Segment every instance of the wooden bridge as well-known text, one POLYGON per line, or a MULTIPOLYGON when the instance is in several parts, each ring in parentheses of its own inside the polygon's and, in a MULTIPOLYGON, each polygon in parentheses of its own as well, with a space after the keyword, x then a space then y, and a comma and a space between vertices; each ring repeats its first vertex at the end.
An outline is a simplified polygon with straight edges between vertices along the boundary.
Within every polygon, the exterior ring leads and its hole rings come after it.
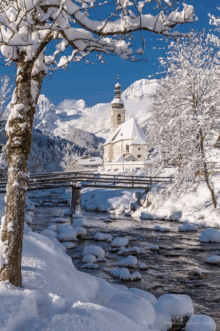
MULTIPOLYGON (((35 174, 30 176, 28 182, 28 190, 35 190, 71 186, 77 183, 81 184, 81 187, 90 187, 109 188, 132 189, 149 189, 153 183, 164 183, 168 184, 172 182, 172 177, 161 177, 139 176, 115 175, 101 174, 97 173, 85 172, 50 172, 52 173, 40 174, 35 174)), ((4 193, 7 182, 7 178, 3 178, 0 182, 0 193, 4 193)))
MULTIPOLYGON (((147 192, 154 183, 163 183, 168 184, 172 182, 172 177, 161 177, 139 176, 115 175, 101 174, 97 173, 85 172, 50 172, 52 173, 30 175, 28 182, 28 191, 51 189, 55 188, 64 187, 71 187, 71 195, 70 202, 71 214, 75 213, 78 204, 80 206, 80 195, 81 187, 92 187, 114 189, 143 189, 147 192)), ((5 193, 6 191, 7 178, 3 178, 0 182, 0 193, 5 193)))

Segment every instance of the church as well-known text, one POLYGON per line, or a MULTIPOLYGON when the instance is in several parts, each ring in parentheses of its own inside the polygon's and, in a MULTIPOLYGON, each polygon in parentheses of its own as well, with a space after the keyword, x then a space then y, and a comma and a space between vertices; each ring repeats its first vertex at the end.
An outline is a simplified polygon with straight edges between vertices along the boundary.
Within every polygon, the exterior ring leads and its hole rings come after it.
POLYGON ((103 166, 105 170, 121 170, 134 168, 139 169, 143 168, 146 164, 147 151, 147 147, 146 138, 143 132, 139 126, 135 118, 133 117, 125 121, 125 114, 126 110, 124 106, 124 103, 121 97, 121 86, 119 82, 115 86, 115 97, 112 102, 111 115, 111 135, 107 140, 104 145, 104 161, 103 166))

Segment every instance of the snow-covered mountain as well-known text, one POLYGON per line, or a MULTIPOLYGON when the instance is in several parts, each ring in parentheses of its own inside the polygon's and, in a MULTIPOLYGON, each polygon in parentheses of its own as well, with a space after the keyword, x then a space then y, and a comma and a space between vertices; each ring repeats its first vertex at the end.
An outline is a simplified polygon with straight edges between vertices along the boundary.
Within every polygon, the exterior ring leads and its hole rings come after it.
MULTIPOLYGON (((106 138, 109 136, 110 130, 110 117, 111 103, 101 103, 91 107, 86 106, 85 100, 65 100, 56 106, 44 95, 40 95, 38 103, 38 109, 35 116, 35 120, 34 124, 35 128, 39 129, 46 133, 52 133, 57 136, 73 141, 78 136, 79 132, 75 132, 76 129, 80 129, 94 134, 99 137, 106 138)), ((155 90, 157 86, 157 80, 151 80, 143 79, 135 82, 122 93, 122 97, 124 101, 126 110, 126 120, 133 116, 135 116, 138 122, 141 126, 145 126, 150 114, 149 110, 150 102, 150 96, 155 90)), ((112 89, 112 100, 114 97, 114 86, 112 89)), ((83 132, 81 132, 81 137, 83 137, 83 132)), ((88 142, 91 137, 87 137, 88 142)))

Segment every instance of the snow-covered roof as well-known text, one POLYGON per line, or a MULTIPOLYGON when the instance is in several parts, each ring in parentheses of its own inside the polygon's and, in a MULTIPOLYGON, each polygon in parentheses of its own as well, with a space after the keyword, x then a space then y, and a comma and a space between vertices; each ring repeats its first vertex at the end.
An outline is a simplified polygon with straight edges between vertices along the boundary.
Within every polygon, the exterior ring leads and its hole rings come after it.
POLYGON ((114 106, 119 104, 123 106, 124 108, 124 103, 122 99, 119 97, 115 97, 112 102, 112 107, 114 107, 114 106))
POLYGON ((140 144, 146 144, 145 137, 144 133, 143 132, 139 126, 135 118, 132 117, 132 118, 128 120, 122 124, 114 131, 110 137, 106 142, 105 145, 111 143, 115 143, 122 140, 128 140, 130 139, 134 141, 140 141, 140 144))
POLYGON ((119 155, 119 156, 115 158, 112 162, 123 162, 124 160, 123 156, 121 155, 119 155))
POLYGON ((146 143, 146 142, 142 137, 139 136, 135 137, 135 138, 131 143, 130 145, 145 145, 146 143))
POLYGON ((85 158, 83 157, 78 160, 78 164, 83 165, 92 165, 97 166, 102 165, 102 159, 99 157, 93 157, 85 158))
POLYGON ((127 156, 125 156, 125 160, 128 161, 137 161, 137 159, 131 154, 127 156))

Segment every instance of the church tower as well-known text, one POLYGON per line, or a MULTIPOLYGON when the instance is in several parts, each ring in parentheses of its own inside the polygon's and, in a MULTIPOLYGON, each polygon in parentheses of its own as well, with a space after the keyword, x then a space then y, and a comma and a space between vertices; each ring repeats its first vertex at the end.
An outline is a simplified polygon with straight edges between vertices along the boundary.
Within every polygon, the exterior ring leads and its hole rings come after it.
POLYGON ((124 103, 122 99, 121 98, 121 86, 118 80, 120 79, 117 76, 117 82, 115 86, 115 97, 112 102, 111 117, 111 135, 118 127, 118 126, 125 122, 125 114, 124 103))

